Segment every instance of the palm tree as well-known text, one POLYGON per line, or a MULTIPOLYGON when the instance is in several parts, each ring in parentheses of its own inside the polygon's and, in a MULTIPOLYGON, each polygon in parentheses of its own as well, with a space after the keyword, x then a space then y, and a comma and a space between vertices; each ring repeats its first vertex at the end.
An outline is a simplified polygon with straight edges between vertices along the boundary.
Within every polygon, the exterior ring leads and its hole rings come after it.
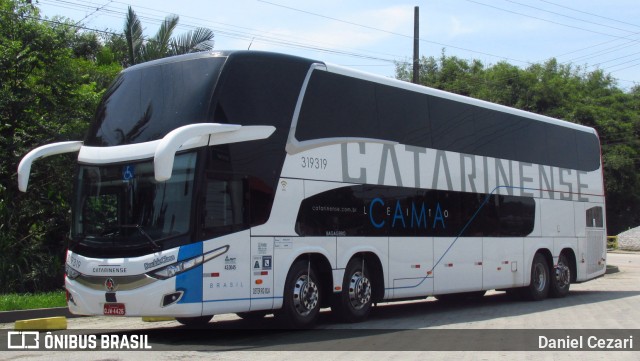
POLYGON ((165 18, 158 31, 153 37, 145 41, 143 36, 141 23, 133 9, 129 6, 124 28, 124 34, 126 41, 128 52, 128 64, 133 65, 152 60, 170 56, 209 50, 213 48, 213 40, 214 34, 210 29, 202 28, 197 28, 182 35, 177 38, 172 38, 172 34, 179 22, 179 17, 175 15, 170 15, 165 18))

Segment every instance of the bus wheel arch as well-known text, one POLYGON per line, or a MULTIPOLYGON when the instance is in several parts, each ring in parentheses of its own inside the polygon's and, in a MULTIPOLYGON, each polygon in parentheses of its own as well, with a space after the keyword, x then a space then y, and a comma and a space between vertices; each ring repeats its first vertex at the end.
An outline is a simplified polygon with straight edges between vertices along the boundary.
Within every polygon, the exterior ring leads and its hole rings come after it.
POLYGON ((552 256, 549 250, 545 249, 540 249, 534 255, 531 266, 531 277, 529 286, 524 288, 524 295, 528 300, 535 301, 545 300, 549 294, 551 279, 551 269, 550 265, 553 265, 552 256))

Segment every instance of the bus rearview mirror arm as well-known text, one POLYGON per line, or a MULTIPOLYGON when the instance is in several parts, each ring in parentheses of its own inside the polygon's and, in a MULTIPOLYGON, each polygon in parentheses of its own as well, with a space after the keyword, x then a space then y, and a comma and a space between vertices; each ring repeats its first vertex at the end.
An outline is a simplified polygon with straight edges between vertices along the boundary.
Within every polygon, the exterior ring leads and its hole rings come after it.
POLYGON ((34 149, 25 155, 19 164, 18 169, 18 187, 21 192, 26 192, 30 175, 31 166, 34 161, 41 158, 53 155, 75 152, 79 151, 83 143, 82 141, 66 141, 64 142, 59 142, 45 145, 34 149))
POLYGON ((263 139, 267 138, 275 131, 275 127, 271 126, 243 126, 235 124, 201 123, 188 125, 175 129, 167 134, 160 142, 156 148, 154 156, 154 173, 156 181, 165 181, 170 179, 176 152, 183 149, 188 149, 185 145, 193 140, 202 141, 202 137, 209 137, 208 146, 263 139))

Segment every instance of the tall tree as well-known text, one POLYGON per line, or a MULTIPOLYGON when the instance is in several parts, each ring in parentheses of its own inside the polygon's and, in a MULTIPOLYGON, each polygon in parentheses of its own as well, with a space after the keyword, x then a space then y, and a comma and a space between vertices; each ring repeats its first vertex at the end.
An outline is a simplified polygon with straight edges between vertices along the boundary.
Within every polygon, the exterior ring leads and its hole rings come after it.
POLYGON ((63 283, 63 261, 66 236, 68 232, 69 202, 71 195, 73 167, 69 167, 71 157, 54 157, 33 167, 31 185, 28 193, 20 193, 17 188, 16 170, 21 157, 32 148, 55 141, 81 139, 105 87, 121 68, 118 64, 108 63, 98 65, 95 61, 100 45, 91 34, 77 32, 77 28, 61 19, 55 22, 40 22, 38 9, 27 0, 0 0, 0 150, 0 252, 0 292, 45 290, 60 287, 63 283))
POLYGON ((202 28, 198 28, 181 35, 177 38, 172 37, 174 31, 178 25, 179 21, 179 17, 175 15, 171 15, 167 16, 154 36, 145 41, 142 31, 141 22, 133 9, 129 6, 124 28, 124 33, 128 50, 128 61, 129 65, 133 65, 144 62, 170 56, 209 50, 213 48, 213 42, 214 34, 210 29, 202 28))

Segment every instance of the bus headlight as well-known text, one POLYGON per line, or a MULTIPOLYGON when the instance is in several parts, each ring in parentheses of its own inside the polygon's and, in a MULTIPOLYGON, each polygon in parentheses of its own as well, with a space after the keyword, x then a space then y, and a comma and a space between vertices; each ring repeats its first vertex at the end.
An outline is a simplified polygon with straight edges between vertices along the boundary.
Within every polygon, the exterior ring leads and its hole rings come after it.
POLYGON ((65 264, 65 273, 67 277, 67 278, 72 280, 77 278, 80 274, 80 272, 76 270, 67 264, 65 264))
POLYGON ((148 276, 161 280, 170 278, 187 271, 199 265, 217 257, 227 252, 230 246, 226 245, 199 256, 194 257, 189 259, 174 263, 156 270, 147 273, 148 276))

